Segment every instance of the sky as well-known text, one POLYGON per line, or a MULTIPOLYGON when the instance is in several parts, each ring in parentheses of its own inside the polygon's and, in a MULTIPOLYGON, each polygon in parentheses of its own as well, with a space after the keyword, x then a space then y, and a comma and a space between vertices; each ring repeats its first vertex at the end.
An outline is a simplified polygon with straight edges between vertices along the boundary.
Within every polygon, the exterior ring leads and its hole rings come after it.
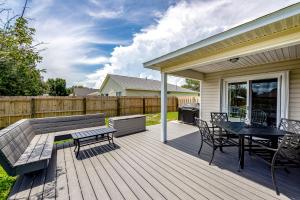
MULTIPOLYGON (((35 43, 43 43, 39 46, 43 59, 37 68, 46 69, 45 78, 66 78, 68 86, 81 85, 93 88, 99 88, 106 75, 110 73, 160 80, 159 72, 143 68, 143 63, 152 59, 203 39, 287 6, 299 2, 296 0, 29 0, 25 15, 29 20, 30 26, 36 28, 35 43)), ((24 0, 0 0, 5 3, 4 7, 11 8, 16 15, 21 13, 24 0)), ((168 82, 179 85, 184 84, 184 79, 176 77, 169 77, 168 82)))

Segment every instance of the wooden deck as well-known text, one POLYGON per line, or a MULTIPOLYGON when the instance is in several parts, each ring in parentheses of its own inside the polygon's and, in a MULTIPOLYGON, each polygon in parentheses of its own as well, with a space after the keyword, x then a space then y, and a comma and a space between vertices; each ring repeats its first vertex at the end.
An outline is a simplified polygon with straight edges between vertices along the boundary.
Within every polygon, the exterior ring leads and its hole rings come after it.
POLYGON ((245 168, 242 172, 238 172, 237 151, 235 147, 228 149, 223 153, 217 151, 212 166, 208 165, 211 149, 205 145, 202 153, 199 158, 197 154, 200 138, 194 127, 174 122, 168 123, 169 140, 167 144, 159 142, 160 126, 158 125, 148 127, 148 131, 115 139, 118 148, 112 148, 105 143, 83 147, 79 159, 76 159, 72 144, 57 145, 56 149, 53 154, 53 158, 47 170, 33 176, 23 176, 19 177, 8 199, 85 199, 89 200, 96 199, 144 199, 168 199, 173 200, 182 199, 300 199, 300 170, 291 170, 290 175, 278 169, 278 179, 281 195, 277 196, 272 187, 269 167, 260 160, 255 157, 246 156, 245 163, 245 168))

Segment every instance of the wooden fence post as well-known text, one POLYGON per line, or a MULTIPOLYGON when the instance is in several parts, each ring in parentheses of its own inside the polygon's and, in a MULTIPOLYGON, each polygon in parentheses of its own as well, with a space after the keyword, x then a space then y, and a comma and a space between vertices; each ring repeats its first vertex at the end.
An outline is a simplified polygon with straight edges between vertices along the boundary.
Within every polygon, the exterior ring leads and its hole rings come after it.
POLYGON ((143 114, 147 113, 146 112, 145 98, 144 96, 143 98, 143 114))
POLYGON ((87 114, 87 99, 85 96, 83 99, 83 114, 87 114))
POLYGON ((31 100, 31 118, 35 118, 35 111, 36 113, 35 108, 35 101, 36 101, 34 97, 32 97, 31 100))
POLYGON ((117 116, 120 116, 121 112, 120 111, 120 103, 121 105, 120 101, 120 97, 118 95, 117 100, 117 116))

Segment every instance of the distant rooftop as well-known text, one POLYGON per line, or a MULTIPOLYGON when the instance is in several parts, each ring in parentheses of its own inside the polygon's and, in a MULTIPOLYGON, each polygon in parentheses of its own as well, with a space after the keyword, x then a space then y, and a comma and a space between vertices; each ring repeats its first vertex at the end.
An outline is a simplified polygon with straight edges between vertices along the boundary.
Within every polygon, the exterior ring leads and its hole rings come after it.
POLYGON ((91 93, 95 93, 100 91, 97 89, 88 88, 84 87, 75 87, 73 91, 73 96, 84 96, 91 95, 91 93))
MULTIPOLYGON (((143 78, 132 77, 119 75, 112 74, 108 74, 106 78, 107 80, 109 76, 111 78, 125 89, 132 90, 143 90, 156 91, 160 91, 161 87, 160 85, 161 83, 160 81, 151 79, 143 78)), ((168 84, 167 87, 168 91, 173 92, 182 92, 193 93, 197 93, 199 92, 195 91, 171 84, 168 84)), ((100 89, 102 88, 104 84, 103 83, 100 89)))

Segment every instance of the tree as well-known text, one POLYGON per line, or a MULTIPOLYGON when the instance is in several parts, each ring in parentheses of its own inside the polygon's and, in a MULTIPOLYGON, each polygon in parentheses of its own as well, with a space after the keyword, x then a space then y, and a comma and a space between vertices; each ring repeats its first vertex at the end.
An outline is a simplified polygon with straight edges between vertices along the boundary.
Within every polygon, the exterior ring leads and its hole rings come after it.
MULTIPOLYGON (((4 23, 2 27, 0 27, 0 95, 5 96, 34 96, 43 94, 45 87, 41 73, 46 71, 37 69, 37 65, 42 59, 37 49, 37 45, 33 45, 33 37, 35 33, 35 29, 28 27, 28 22, 24 17, 20 17, 15 20, 11 18, 4 23)), ((6 9, 2 9, 3 13, 6 9)), ((1 22, 4 20, 0 20, 1 22)))
POLYGON ((182 86, 181 87, 188 89, 189 89, 199 92, 200 88, 200 82, 196 80, 190 79, 186 79, 186 84, 185 84, 182 86))
POLYGON ((67 88, 66 87, 66 82, 65 80, 60 78, 55 78, 57 79, 49 79, 47 80, 48 92, 50 96, 68 96, 70 94, 70 90, 67 88))

